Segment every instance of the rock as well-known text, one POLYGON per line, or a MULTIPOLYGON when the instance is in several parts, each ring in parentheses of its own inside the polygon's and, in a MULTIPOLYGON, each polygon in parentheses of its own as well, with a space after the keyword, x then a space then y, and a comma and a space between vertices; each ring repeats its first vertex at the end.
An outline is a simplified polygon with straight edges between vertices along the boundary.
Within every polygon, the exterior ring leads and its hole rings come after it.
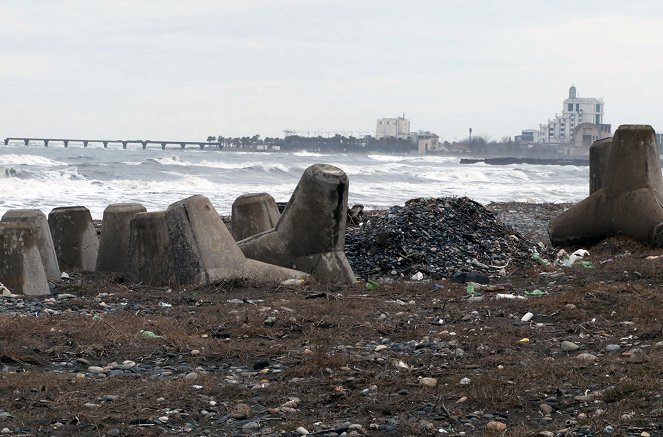
POLYGON ((469 385, 471 383, 471 379, 467 377, 465 377, 460 380, 460 385, 469 385))
POLYGON ((301 435, 306 435, 310 434, 308 430, 305 428, 300 426, 294 431, 297 433, 301 435))
POLYGON ((429 388, 433 388, 437 386, 438 382, 436 378, 428 377, 424 377, 419 380, 419 384, 425 387, 429 388))
POLYGON ((578 345, 570 341, 562 341, 561 345, 561 349, 566 352, 571 352, 575 351, 579 349, 578 345))
POLYGON ((231 413, 231 416, 236 419, 244 419, 248 418, 251 414, 252 410, 250 406, 246 404, 242 403, 238 403, 233 409, 231 413))
POLYGON ((619 350, 620 349, 620 345, 616 344, 610 344, 605 347, 606 351, 611 352, 615 352, 619 350))
POLYGON ((194 380, 198 378, 199 376, 199 374, 195 372, 190 372, 186 374, 184 378, 187 380, 194 380))
POLYGON ((486 426, 486 430, 495 432, 499 432, 501 433, 506 431, 507 427, 505 423, 497 421, 492 421, 492 420, 488 422, 486 426))
POLYGON ((554 410, 552 406, 548 404, 544 403, 543 403, 539 405, 539 407, 540 411, 546 415, 547 415, 551 414, 554 410))
POLYGON ((597 358, 595 355, 588 353, 583 353, 576 356, 575 359, 582 362, 591 363, 597 360, 597 358))
POLYGON ((88 366, 88 371, 92 373, 99 374, 106 373, 106 371, 103 367, 97 366, 90 366, 89 368, 88 366))
POLYGON ((526 314, 522 316, 521 321, 523 322, 527 322, 531 320, 534 315, 533 313, 529 312, 526 313, 526 314))

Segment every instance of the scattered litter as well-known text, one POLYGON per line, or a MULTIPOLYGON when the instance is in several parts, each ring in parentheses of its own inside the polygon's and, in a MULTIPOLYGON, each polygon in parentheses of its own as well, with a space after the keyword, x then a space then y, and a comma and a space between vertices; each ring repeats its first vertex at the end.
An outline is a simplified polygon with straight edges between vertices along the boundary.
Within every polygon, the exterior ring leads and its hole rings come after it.
POLYGON ((371 290, 376 290, 379 288, 379 284, 376 282, 372 280, 368 280, 366 284, 366 289, 371 290))
POLYGON ((531 312, 527 312, 526 314, 522 316, 521 321, 526 322, 530 321, 533 317, 535 315, 531 312))
POLYGON ((495 295, 496 300, 497 299, 514 299, 525 300, 526 298, 525 296, 521 296, 512 294, 499 293, 495 295))
POLYGON ((542 258, 538 252, 534 252, 531 256, 531 259, 537 262, 541 265, 546 266, 550 265, 550 261, 546 260, 547 259, 542 258))
POLYGON ((648 260, 652 260, 661 258, 663 255, 656 255, 658 256, 650 255, 652 256, 648 256, 644 259, 648 260))
POLYGON ((70 277, 66 272, 62 272, 61 275, 61 279, 69 279, 70 277))
POLYGON ((529 343, 530 341, 530 339, 528 338, 523 338, 519 340, 518 339, 518 343, 529 343))
POLYGON ((451 281, 455 283, 465 283, 470 282, 478 284, 489 284, 490 278, 486 275, 481 273, 475 272, 456 272, 452 274, 451 281))
POLYGON ((56 297, 57 300, 61 300, 73 298, 76 298, 77 296, 67 293, 61 293, 63 294, 58 294, 56 297))
POLYGON ((293 279, 288 279, 281 282, 281 285, 292 286, 298 286, 306 284, 304 279, 297 279, 291 278, 293 279))
POLYGON ((92 318, 93 321, 101 321, 102 319, 102 317, 98 314, 94 314, 92 318))
POLYGON ((418 271, 418 272, 411 276, 411 280, 415 281, 419 281, 423 280, 424 276, 424 275, 422 272, 418 271))
POLYGON ((524 294, 534 296, 547 295, 548 293, 544 291, 538 290, 540 289, 536 289, 530 292, 528 291, 524 291, 524 294))
POLYGON ((160 307, 167 308, 171 308, 172 306, 172 304, 161 301, 160 300, 159 305, 160 307))
POLYGON ((158 335, 157 336, 154 332, 147 330, 141 330, 140 333, 141 337, 145 338, 156 339, 162 339, 165 337, 158 335))

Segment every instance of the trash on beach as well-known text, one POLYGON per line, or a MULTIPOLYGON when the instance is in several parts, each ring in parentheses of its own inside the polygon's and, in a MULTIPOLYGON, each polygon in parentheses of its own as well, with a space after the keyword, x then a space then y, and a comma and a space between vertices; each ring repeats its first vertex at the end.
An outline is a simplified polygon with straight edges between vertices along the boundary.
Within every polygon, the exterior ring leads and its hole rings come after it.
POLYGON ((485 291, 490 292, 503 291, 507 291, 512 289, 513 287, 511 283, 493 284, 481 284, 473 282, 469 282, 466 284, 474 286, 475 291, 485 291))
POLYGON ((521 296, 512 294, 499 293, 495 295, 496 300, 497 299, 514 299, 525 300, 526 298, 525 296, 521 296))
POLYGON ((101 321, 102 319, 102 317, 98 314, 94 314, 92 318, 93 321, 101 321))
POLYGON ((522 316, 521 321, 526 322, 530 321, 533 317, 535 315, 531 312, 528 312, 522 316))
POLYGON ((644 258, 647 260, 653 260, 661 258, 663 255, 659 255, 653 256, 655 255, 651 255, 644 258))
POLYGON ((376 290, 379 288, 379 284, 376 282, 372 280, 368 280, 366 284, 366 289, 369 290, 376 290))
POLYGON ((530 341, 530 339, 528 338, 523 338, 519 340, 518 339, 518 343, 529 343, 530 341))
POLYGON ((424 276, 424 275, 422 272, 418 271, 418 272, 411 276, 411 280, 415 281, 419 281, 423 280, 424 276))
POLYGON ((154 332, 147 330, 141 330, 140 333, 141 337, 145 338, 154 339, 162 339, 165 337, 155 334, 154 332))
POLYGON ((466 291, 468 295, 473 296, 475 295, 475 288, 473 284, 469 283, 468 285, 467 283, 466 291))
POLYGON ((297 279, 291 278, 293 279, 288 279, 283 281, 280 283, 281 285, 292 286, 298 286, 306 284, 304 279, 297 279))
POLYGON ((266 326, 273 326, 276 322, 276 317, 272 316, 268 317, 262 323, 266 326))
POLYGON ((536 289, 530 292, 528 291, 524 291, 524 294, 528 295, 535 296, 547 295, 548 293, 544 291, 538 290, 540 289, 536 289))
POLYGON ((69 279, 70 277, 66 272, 62 272, 61 275, 61 279, 69 279))
POLYGON ((8 297, 15 296, 4 284, 0 283, 0 292, 2 296, 8 297))
POLYGON ((61 300, 73 298, 76 298, 77 296, 67 293, 61 293, 63 294, 58 294, 56 297, 57 300, 61 300))
POLYGON ((171 308, 172 306, 172 304, 161 301, 160 300, 159 305, 160 307, 165 308, 171 308))
POLYGON ((538 252, 534 252, 531 256, 531 259, 539 263, 540 265, 545 266, 546 266, 550 265, 550 261, 544 258, 542 258, 538 252))
POLYGON ((583 260, 582 262, 581 260, 579 264, 584 268, 590 269, 593 268, 593 265, 591 261, 589 261, 583 260))
MULTIPOLYGON (((557 254, 556 264, 560 265, 564 267, 570 267, 574 265, 576 261, 581 260, 585 257, 590 255, 588 251, 584 249, 579 249, 575 251, 569 256, 563 248, 557 254)), ((591 262, 587 261, 581 261, 579 264, 586 268, 591 268, 594 266, 586 267, 588 262, 591 266, 591 262)))

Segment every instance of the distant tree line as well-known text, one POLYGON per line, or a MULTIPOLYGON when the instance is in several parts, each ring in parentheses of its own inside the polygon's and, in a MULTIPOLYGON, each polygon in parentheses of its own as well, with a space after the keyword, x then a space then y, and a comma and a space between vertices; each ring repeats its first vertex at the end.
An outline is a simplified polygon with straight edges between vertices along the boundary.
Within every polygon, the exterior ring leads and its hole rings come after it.
POLYGON ((372 152, 409 153, 417 151, 417 144, 409 140, 404 139, 390 138, 377 139, 372 136, 356 137, 337 134, 331 137, 307 137, 294 135, 283 138, 273 137, 267 137, 263 138, 259 135, 239 137, 208 136, 206 141, 212 145, 222 148, 267 149, 275 149, 289 151, 334 152, 372 152))

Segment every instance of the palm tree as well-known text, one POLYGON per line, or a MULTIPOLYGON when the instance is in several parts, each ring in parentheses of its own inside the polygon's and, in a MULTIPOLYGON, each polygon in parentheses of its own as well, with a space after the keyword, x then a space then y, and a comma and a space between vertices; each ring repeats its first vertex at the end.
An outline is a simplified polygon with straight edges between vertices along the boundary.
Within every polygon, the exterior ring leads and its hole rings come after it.
POLYGON ((216 142, 216 137, 214 136, 208 136, 207 138, 207 142, 209 143, 216 142))

